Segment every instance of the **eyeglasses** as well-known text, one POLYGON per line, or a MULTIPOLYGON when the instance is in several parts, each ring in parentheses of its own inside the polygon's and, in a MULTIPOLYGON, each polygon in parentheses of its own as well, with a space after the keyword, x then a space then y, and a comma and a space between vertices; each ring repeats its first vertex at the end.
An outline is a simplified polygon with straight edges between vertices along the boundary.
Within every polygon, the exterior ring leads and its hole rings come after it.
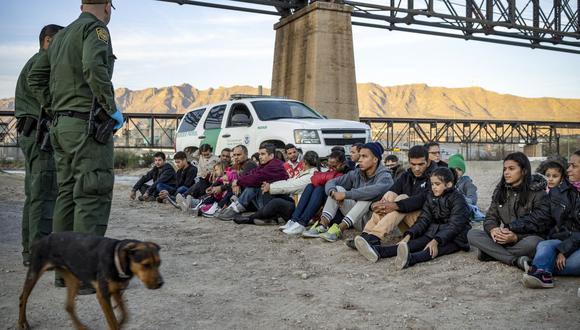
POLYGON ((429 152, 429 154, 441 154, 441 152, 439 151, 432 151, 434 152, 429 152))

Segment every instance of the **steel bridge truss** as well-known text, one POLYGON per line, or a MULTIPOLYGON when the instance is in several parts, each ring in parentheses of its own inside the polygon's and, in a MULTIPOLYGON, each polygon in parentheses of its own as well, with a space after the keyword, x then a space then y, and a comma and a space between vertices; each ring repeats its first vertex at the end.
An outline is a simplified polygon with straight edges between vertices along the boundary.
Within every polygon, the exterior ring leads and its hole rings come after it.
POLYGON ((416 143, 423 143, 434 141, 441 143, 478 144, 520 144, 531 145, 539 143, 547 143, 553 152, 559 152, 559 135, 558 130, 563 128, 580 129, 580 123, 560 122, 503 121, 477 120, 422 119, 404 118, 395 119, 385 118, 374 118, 364 117, 359 120, 370 126, 373 134, 372 140, 382 142, 388 150, 410 146, 416 143))
MULTIPOLYGON (((335 0, 330 2, 343 3, 353 7, 352 25, 399 31, 485 42, 542 49, 580 54, 580 19, 579 14, 580 0, 389 0, 361 1, 335 0)), ((286 16, 309 4, 307 0, 241 0, 217 1, 158 0, 182 5, 185 4, 271 15, 286 16)))
MULTIPOLYGON (((380 118, 364 117, 359 120, 371 127, 373 141, 380 141, 389 149, 432 141, 443 143, 468 144, 523 144, 530 145, 540 143, 548 143, 551 150, 557 151, 560 134, 557 129, 575 129, 580 135, 580 122, 547 122, 515 121, 469 120, 395 118, 380 118)), ((115 148, 168 149, 173 149, 179 122, 184 115, 180 114, 131 113, 125 114, 127 121, 122 129, 115 135, 115 148)), ((17 147, 16 119, 12 111, 0 111, 0 147, 17 147)))
MULTIPOLYGON (((127 121, 122 129, 116 133, 114 138, 115 144, 115 148, 169 149, 173 149, 179 122, 183 115, 179 114, 132 113, 125 114, 127 121)), ((18 137, 16 129, 16 119, 13 111, 0 111, 0 147, 18 147, 18 137)))

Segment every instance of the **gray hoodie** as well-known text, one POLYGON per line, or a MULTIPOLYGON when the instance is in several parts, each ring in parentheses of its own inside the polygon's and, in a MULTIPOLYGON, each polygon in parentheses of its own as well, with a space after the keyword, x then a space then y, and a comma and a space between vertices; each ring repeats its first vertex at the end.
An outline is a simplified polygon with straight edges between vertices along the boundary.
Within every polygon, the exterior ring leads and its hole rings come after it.
POLYGON ((463 175, 457 181, 456 186, 457 190, 461 192, 465 197, 468 204, 473 205, 477 205, 478 198, 477 191, 477 187, 473 183, 472 179, 468 176, 463 175))
POLYGON ((336 191, 338 186, 342 186, 346 191, 345 195, 347 200, 348 199, 359 201, 376 201, 380 200, 393 184, 393 180, 389 170, 380 163, 372 177, 366 177, 363 171, 358 168, 350 171, 344 175, 333 179, 327 182, 325 186, 325 191, 328 196, 331 191, 336 191))

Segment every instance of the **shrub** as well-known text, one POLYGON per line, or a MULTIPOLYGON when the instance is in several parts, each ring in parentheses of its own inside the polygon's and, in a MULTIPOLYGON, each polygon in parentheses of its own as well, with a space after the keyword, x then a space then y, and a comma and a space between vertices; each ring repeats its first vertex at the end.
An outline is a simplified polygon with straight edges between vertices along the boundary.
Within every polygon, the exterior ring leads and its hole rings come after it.
POLYGON ((120 151, 116 150, 114 156, 114 168, 119 169, 136 168, 140 166, 139 161, 139 156, 134 153, 130 151, 122 150, 120 151))

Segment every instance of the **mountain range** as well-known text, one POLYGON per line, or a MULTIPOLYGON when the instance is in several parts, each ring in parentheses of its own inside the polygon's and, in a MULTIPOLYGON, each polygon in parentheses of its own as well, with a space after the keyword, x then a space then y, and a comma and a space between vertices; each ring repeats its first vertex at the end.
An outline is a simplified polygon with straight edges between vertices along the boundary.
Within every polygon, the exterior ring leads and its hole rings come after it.
MULTIPOLYGON (((461 119, 531 120, 576 122, 580 121, 580 99, 568 99, 544 97, 540 98, 528 98, 493 92, 479 87, 457 88, 433 87, 423 84, 415 84, 385 87, 372 83, 359 83, 357 91, 360 117, 430 118, 461 119)), ((116 88, 116 100, 123 112, 156 113, 182 113, 191 108, 228 99, 231 94, 258 94, 258 88, 250 86, 219 87, 200 90, 189 84, 183 84, 178 86, 132 90, 125 88, 116 88)), ((0 111, 9 111, 14 109, 14 98, 0 99, 0 111)), ((269 95, 269 89, 263 89, 263 93, 269 95)))

